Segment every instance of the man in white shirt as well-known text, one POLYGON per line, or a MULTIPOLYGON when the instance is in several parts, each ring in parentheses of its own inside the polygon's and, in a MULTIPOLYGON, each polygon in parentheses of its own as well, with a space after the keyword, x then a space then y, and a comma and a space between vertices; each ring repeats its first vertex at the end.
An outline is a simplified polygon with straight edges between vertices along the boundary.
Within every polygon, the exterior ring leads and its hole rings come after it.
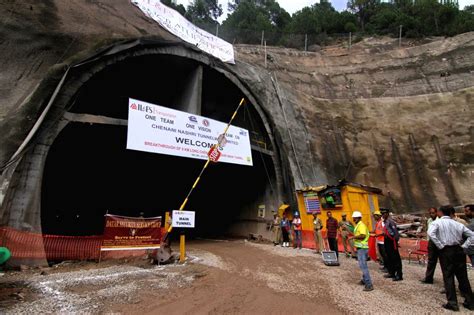
POLYGON ((450 217, 453 207, 451 206, 444 206, 439 209, 443 215, 442 217, 431 224, 428 230, 428 235, 431 241, 435 244, 439 251, 439 257, 448 303, 442 306, 446 309, 455 311, 459 311, 455 287, 454 277, 456 277, 459 283, 459 288, 465 299, 463 306, 470 310, 474 310, 474 301, 472 291, 467 274, 466 261, 466 257, 462 247, 465 243, 464 238, 470 242, 474 242, 474 232, 470 230, 462 224, 457 222, 450 217))
MULTIPOLYGON (((428 284, 432 284, 434 279, 435 270, 437 265, 438 259, 438 251, 436 245, 428 238, 429 241, 428 246, 428 261, 424 279, 420 280, 423 283, 428 284)), ((429 210, 429 217, 427 223, 427 229, 429 230, 431 224, 437 220, 438 216, 438 212, 436 208, 432 207, 429 210)))

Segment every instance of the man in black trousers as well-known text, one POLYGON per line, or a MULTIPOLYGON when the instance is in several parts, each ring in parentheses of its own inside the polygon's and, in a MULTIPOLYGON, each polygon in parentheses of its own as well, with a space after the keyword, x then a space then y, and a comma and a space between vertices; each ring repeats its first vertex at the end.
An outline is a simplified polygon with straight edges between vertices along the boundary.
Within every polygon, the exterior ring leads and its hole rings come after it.
MULTIPOLYGON (((424 279, 419 281, 426 284, 433 284, 434 275, 436 267, 438 260, 438 250, 436 246, 431 239, 430 240, 428 236, 429 241, 428 246, 428 261, 424 279)), ((430 217, 427 222, 427 231, 431 225, 438 217, 438 210, 432 206, 429 210, 429 215, 430 217)), ((442 214, 439 215, 442 216, 442 214)))
POLYGON ((466 261, 466 257, 462 245, 468 244, 474 242, 474 232, 470 230, 462 224, 452 219, 450 215, 453 210, 453 206, 444 206, 439 209, 444 216, 432 223, 428 231, 429 236, 439 251, 439 258, 442 271, 446 295, 448 303, 443 305, 444 309, 459 311, 456 293, 454 277, 456 277, 459 283, 459 288, 462 295, 465 299, 463 306, 470 310, 474 310, 474 300, 472 291, 467 274, 466 261), (469 242, 465 242, 466 238, 469 242))
POLYGON ((382 209, 382 216, 384 223, 384 238, 385 254, 387 257, 387 261, 384 267, 387 267, 388 273, 383 277, 388 278, 392 278, 393 281, 399 281, 403 280, 402 261, 400 254, 398 250, 398 242, 400 239, 400 234, 398 234, 397 224, 390 217, 390 209, 382 209))

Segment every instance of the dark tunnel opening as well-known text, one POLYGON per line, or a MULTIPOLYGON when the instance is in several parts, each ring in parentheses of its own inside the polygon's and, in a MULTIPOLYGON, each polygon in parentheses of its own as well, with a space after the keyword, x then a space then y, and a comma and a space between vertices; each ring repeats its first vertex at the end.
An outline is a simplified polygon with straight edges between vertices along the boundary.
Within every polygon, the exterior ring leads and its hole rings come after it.
MULTIPOLYGON (((178 209, 205 162, 201 160, 126 150, 127 126, 71 122, 60 133, 51 147, 45 165, 42 188, 41 216, 43 233, 61 235, 102 235, 105 213, 137 217, 142 211, 146 217, 163 216, 165 212, 178 209)), ((253 167, 224 163, 211 164, 186 206, 187 210, 196 211, 196 228, 185 232, 192 237, 216 237, 224 235, 247 235, 249 223, 262 222, 257 217, 258 206, 277 199, 275 188, 275 170, 271 155, 254 150, 257 147, 272 150, 261 119, 250 103, 238 116, 234 124, 247 129, 254 134, 251 142, 254 147, 252 151, 253 167)), ((186 81, 186 74, 198 63, 182 58, 167 56, 149 56, 136 58, 107 67, 83 85, 68 111, 73 112, 127 119, 128 96, 159 105, 176 108, 175 104, 186 81), (162 70, 167 76, 156 76, 156 69, 162 70)), ((225 122, 229 119, 243 94, 234 84, 223 75, 208 67, 204 67, 202 91, 202 115, 225 122)))

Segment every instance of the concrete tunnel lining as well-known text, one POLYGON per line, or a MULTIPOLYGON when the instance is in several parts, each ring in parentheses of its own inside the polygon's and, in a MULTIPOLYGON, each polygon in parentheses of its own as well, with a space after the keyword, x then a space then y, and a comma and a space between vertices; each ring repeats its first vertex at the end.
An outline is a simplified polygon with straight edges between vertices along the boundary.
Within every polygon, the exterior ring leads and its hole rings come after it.
POLYGON ((284 196, 282 186, 283 179, 280 171, 282 162, 275 140, 274 135, 270 127, 270 120, 259 105, 256 99, 238 78, 218 62, 201 53, 178 44, 179 45, 152 48, 148 47, 121 51, 108 56, 103 60, 97 60, 84 69, 76 69, 67 81, 63 89, 59 92, 58 97, 35 139, 35 147, 26 154, 16 173, 18 182, 26 181, 31 188, 30 192, 15 192, 10 198, 10 214, 17 213, 10 217, 9 225, 14 227, 25 228, 25 224, 20 224, 26 222, 29 230, 38 231, 42 230, 39 216, 41 216, 41 197, 43 172, 47 156, 51 146, 64 127, 69 127, 70 123, 64 114, 74 102, 74 98, 78 90, 95 75, 111 65, 120 63, 128 59, 142 56, 165 55, 187 58, 204 65, 222 74, 236 86, 249 101, 256 112, 266 131, 275 154, 270 158, 273 164, 275 177, 274 187, 275 191, 274 202, 272 206, 284 199, 291 200, 291 196, 284 196), (36 169, 36 176, 25 177, 25 173, 32 171, 32 167, 36 169), (23 172, 23 176, 18 175, 23 172))

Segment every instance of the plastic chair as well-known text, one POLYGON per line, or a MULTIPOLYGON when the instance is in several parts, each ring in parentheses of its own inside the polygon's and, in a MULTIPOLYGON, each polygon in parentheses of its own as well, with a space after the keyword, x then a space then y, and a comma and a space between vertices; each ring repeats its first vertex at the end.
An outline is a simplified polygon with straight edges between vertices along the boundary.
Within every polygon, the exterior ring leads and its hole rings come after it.
POLYGON ((427 260, 428 254, 428 241, 426 240, 419 240, 417 243, 418 248, 415 250, 409 250, 408 260, 410 265, 412 255, 416 255, 419 263, 423 262, 425 265, 427 260), (422 256, 422 260, 420 260, 420 256, 422 256))

